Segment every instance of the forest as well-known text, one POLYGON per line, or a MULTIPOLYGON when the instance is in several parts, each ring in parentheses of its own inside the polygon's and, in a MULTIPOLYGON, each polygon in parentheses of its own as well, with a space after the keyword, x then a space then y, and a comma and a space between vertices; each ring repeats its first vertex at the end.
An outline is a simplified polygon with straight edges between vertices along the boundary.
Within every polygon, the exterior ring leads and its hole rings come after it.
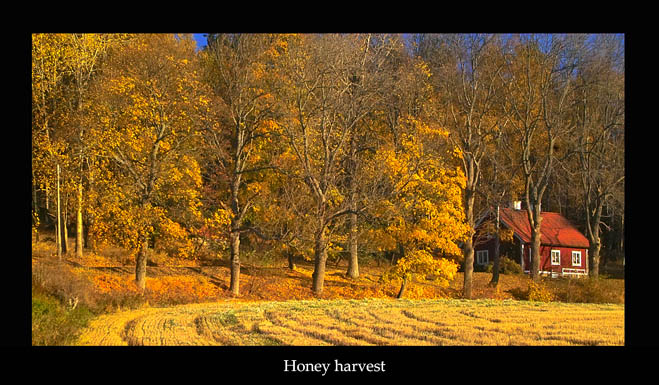
POLYGON ((328 261, 347 261, 346 279, 358 279, 362 262, 381 259, 391 265, 381 279, 398 283, 401 295, 412 278, 431 276, 438 282, 447 282, 464 272, 463 298, 472 298, 475 224, 488 209, 522 200, 534 238, 532 278, 537 280, 542 211, 558 212, 577 225, 590 242, 588 256, 593 278, 608 261, 624 261, 625 91, 624 34, 207 34, 207 45, 199 49, 191 34, 42 34, 32 34, 32 132, 31 191, 33 240, 54 233, 57 257, 81 258, 105 247, 119 246, 131 255, 136 286, 145 291, 150 258, 159 253, 172 261, 208 259, 226 260, 231 273, 228 289, 233 296, 241 295, 241 265, 245 258, 286 260, 292 268, 298 261, 312 262, 311 292, 323 294, 328 261))

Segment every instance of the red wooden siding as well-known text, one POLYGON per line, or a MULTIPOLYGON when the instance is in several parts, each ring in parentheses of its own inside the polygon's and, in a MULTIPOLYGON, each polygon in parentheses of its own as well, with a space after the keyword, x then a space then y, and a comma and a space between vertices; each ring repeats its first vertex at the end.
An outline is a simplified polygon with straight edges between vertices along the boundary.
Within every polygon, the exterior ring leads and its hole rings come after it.
MULTIPOLYGON (((586 261, 587 255, 587 249, 545 245, 541 245, 540 251, 541 253, 540 265, 539 270, 542 272, 552 272, 560 274, 565 270, 562 269, 583 269, 587 271, 586 261), (551 265, 551 250, 560 250, 560 265, 551 265), (578 265, 572 265, 572 251, 581 251, 581 263, 578 265)), ((530 244, 524 244, 524 270, 529 271, 531 265, 530 256, 530 244)))
MULTIPOLYGON (((541 227, 540 271, 558 274, 567 273, 588 274, 587 262, 589 242, 585 236, 570 222, 558 213, 542 212, 543 219, 541 227), (551 265, 551 250, 560 250, 560 265, 551 265), (579 265, 572 265, 572 251, 581 251, 581 260, 579 265)), ((502 226, 512 229, 516 236, 516 242, 523 244, 523 265, 524 271, 529 271, 531 265, 530 258, 530 252, 531 230, 526 211, 504 208, 499 211, 502 226)), ((476 252, 480 250, 488 250, 489 261, 493 261, 495 241, 493 238, 488 240, 475 241, 474 248, 474 261, 476 262, 476 252)), ((492 213, 490 213, 489 219, 492 219, 492 213)))

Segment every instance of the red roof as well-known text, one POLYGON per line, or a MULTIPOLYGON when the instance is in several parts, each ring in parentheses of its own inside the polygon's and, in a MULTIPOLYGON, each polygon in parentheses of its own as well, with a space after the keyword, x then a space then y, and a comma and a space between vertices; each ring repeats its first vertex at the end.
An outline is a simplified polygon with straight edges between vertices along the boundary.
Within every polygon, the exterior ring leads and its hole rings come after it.
MULTIPOLYGON (((541 233, 541 243, 547 245, 585 248, 589 248, 589 241, 569 220, 557 213, 551 212, 542 212, 541 233)), ((500 220, 506 224, 511 229, 526 243, 531 242, 531 228, 528 219, 526 210, 516 210, 509 208, 502 208, 500 211, 500 220)))

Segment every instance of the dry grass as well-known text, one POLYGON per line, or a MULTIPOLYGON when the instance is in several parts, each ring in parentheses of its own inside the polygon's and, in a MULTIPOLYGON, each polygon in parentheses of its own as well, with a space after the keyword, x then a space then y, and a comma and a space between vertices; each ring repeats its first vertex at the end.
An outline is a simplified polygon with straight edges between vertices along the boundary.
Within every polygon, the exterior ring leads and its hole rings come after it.
POLYGON ((184 305, 168 308, 150 308, 107 315, 94 320, 78 341, 82 345, 375 345, 624 345, 624 307, 620 305, 542 303, 521 301, 409 300, 374 300, 297 301, 244 303, 240 302, 184 305))

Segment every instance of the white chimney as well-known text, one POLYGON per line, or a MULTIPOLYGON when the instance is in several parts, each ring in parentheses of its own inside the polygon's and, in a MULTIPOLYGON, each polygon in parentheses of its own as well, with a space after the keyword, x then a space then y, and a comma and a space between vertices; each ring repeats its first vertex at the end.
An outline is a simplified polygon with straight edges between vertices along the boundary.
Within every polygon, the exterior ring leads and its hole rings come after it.
POLYGON ((513 209, 516 210, 521 210, 521 201, 517 200, 515 201, 513 201, 513 209))

